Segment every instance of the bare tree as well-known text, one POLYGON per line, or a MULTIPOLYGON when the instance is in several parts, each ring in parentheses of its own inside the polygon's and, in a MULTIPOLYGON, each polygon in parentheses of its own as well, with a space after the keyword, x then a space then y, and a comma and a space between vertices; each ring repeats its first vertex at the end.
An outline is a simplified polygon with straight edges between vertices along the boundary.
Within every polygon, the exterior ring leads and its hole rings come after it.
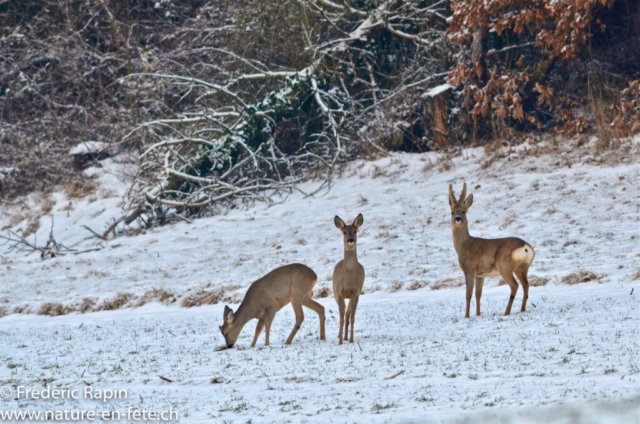
POLYGON ((416 132, 428 142, 428 132, 412 124, 398 125, 404 114, 420 115, 419 95, 445 77, 447 50, 451 48, 445 35, 444 1, 422 2, 380 1, 362 10, 329 1, 298 0, 282 2, 257 1, 257 10, 264 8, 269 14, 269 24, 295 29, 281 46, 292 48, 278 56, 266 56, 264 23, 259 22, 263 15, 238 16, 239 25, 216 28, 220 46, 196 47, 179 51, 181 58, 206 52, 207 58, 178 73, 147 72, 131 74, 121 80, 132 92, 146 88, 178 91, 188 106, 165 117, 144 122, 128 133, 121 142, 134 142, 142 147, 140 171, 131 190, 130 205, 123 217, 111 224, 104 237, 119 224, 141 218, 147 225, 169 219, 184 219, 194 215, 215 213, 249 202, 274 200, 274 194, 292 191, 301 179, 310 177, 323 179, 322 188, 330 185, 332 176, 346 160, 362 152, 381 150, 389 132, 400 127, 411 136, 416 132), (209 78, 195 76, 201 68, 215 69, 209 78))

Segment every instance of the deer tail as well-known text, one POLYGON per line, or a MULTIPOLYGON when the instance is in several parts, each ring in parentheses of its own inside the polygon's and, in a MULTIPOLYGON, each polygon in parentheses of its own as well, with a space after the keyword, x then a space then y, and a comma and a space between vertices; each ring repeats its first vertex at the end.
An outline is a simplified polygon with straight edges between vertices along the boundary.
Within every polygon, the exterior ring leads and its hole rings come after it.
POLYGON ((535 252, 531 245, 527 243, 517 249, 512 252, 512 256, 513 260, 517 262, 526 264, 527 266, 532 263, 535 256, 535 252))

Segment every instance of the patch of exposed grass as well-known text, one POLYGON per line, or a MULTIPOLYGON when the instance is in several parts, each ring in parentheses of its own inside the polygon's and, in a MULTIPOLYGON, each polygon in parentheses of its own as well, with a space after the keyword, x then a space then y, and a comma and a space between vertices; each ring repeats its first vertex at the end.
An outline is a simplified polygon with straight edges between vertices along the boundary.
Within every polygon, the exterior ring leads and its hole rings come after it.
POLYGON ((376 402, 372 407, 372 411, 375 412, 381 412, 385 410, 390 409, 397 407, 397 404, 396 404, 392 402, 388 402, 384 405, 376 402))
POLYGON ((617 371, 617 369, 612 366, 608 366, 610 367, 605 368, 604 372, 605 374, 609 374, 616 373, 617 371))
POLYGON ((426 287, 428 284, 428 282, 423 280, 424 281, 420 281, 416 280, 409 285, 408 290, 417 290, 426 287))
POLYGON ((153 288, 149 290, 138 299, 136 306, 142 306, 150 302, 155 301, 159 301, 160 303, 167 304, 173 303, 176 301, 176 297, 172 292, 162 288, 153 288))
POLYGON ((42 305, 38 311, 38 315, 55 316, 59 316, 68 314, 73 312, 73 308, 57 303, 47 302, 42 305))
POLYGON ((387 240, 398 238, 398 235, 396 234, 391 233, 389 230, 390 227, 385 225, 381 225, 383 226, 380 226, 380 231, 374 236, 378 239, 384 239, 384 241, 389 241, 387 240))
POLYGON ((442 154, 438 157, 437 162, 438 171, 443 172, 448 171, 454 167, 453 156, 454 154, 453 150, 448 150, 442 154))
POLYGON ((180 306, 187 308, 204 305, 216 304, 222 302, 235 303, 236 298, 231 296, 229 293, 238 289, 240 287, 231 283, 227 285, 218 287, 208 290, 200 290, 183 298, 180 306))
POLYGON ((376 283, 375 285, 369 286, 365 285, 362 290, 361 294, 368 294, 376 292, 380 290, 380 288, 376 283))
POLYGON ((65 185, 63 189, 68 198, 73 199, 83 198, 84 197, 95 192, 97 188, 97 184, 93 180, 87 179, 74 179, 74 180, 65 185))
POLYGON ((108 299, 104 300, 100 306, 96 310, 100 311, 121 309, 123 307, 135 296, 130 293, 117 293, 115 297, 108 299))
POLYGON ((548 284, 549 280, 548 278, 535 276, 530 276, 529 278, 528 276, 529 284, 532 287, 546 286, 548 284))
POLYGON ((438 290, 447 288, 460 287, 464 285, 464 278, 445 278, 445 279, 433 282, 429 285, 432 290, 438 290))
POLYGON ((313 298, 325 298, 331 296, 333 293, 332 289, 328 286, 319 286, 321 287, 316 287, 313 293, 313 298))
POLYGON ((40 227, 40 221, 39 217, 34 217, 29 221, 22 234, 23 237, 26 238, 31 235, 38 231, 40 227))
POLYGON ((356 206, 362 206, 367 204, 369 200, 361 195, 359 195, 359 198, 356 203, 356 206))
POLYGON ((389 293, 390 291, 392 293, 397 292, 403 289, 403 283, 399 281, 396 280, 396 281, 391 282, 389 286, 389 293))
POLYGON ((375 164, 372 168, 371 172, 371 176, 373 179, 381 177, 387 177, 388 175, 386 171, 382 168, 376 165, 375 164))
POLYGON ((105 272, 93 270, 91 270, 86 274, 85 278, 90 277, 105 278, 109 276, 109 274, 105 272))
POLYGON ((96 300, 92 298, 88 297, 85 297, 82 301, 79 307, 79 311, 84 314, 93 310, 96 304, 96 300))
POLYGON ((562 284, 573 285, 581 283, 585 283, 595 281, 600 281, 603 277, 603 275, 599 275, 593 272, 589 271, 582 270, 580 271, 574 272, 567 275, 562 278, 561 281, 562 284))

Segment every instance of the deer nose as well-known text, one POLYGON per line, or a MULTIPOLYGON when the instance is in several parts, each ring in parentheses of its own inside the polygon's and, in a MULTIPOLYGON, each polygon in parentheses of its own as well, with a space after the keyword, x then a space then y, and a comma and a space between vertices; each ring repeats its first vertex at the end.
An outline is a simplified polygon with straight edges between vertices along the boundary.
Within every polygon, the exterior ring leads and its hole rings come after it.
POLYGON ((347 240, 349 244, 352 244, 356 241, 352 238, 350 238, 347 240))
POLYGON ((462 221, 462 218, 458 216, 458 217, 455 218, 455 221, 459 223, 462 221))
POLYGON ((229 348, 233 348, 234 344, 229 344, 228 343, 227 348, 231 349, 229 348))

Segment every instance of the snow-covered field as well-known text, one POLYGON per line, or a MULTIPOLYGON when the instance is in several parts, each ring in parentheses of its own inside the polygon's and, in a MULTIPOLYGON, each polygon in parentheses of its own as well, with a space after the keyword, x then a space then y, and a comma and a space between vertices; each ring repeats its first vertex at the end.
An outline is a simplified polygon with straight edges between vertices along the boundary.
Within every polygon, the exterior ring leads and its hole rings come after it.
MULTIPOLYGON (((164 227, 133 237, 120 237, 99 245, 102 250, 41 261, 35 254, 27 257, 0 249, 0 308, 7 316, 0 318, 0 387, 37 386, 108 389, 126 389, 129 397, 104 403, 93 400, 0 400, 0 411, 103 410, 178 410, 181 421, 294 422, 484 422, 533 422, 572 417, 581 422, 638 422, 640 348, 638 298, 640 271, 640 166, 637 160, 614 166, 595 165, 587 154, 563 153, 537 155, 521 146, 518 152, 483 167, 486 157, 481 149, 469 149, 451 162, 438 154, 397 154, 377 161, 352 163, 329 192, 308 198, 296 193, 274 206, 232 211, 227 215, 164 227), (327 341, 319 342, 317 314, 305 309, 305 322, 291 346, 282 345, 295 320, 289 306, 276 314, 269 347, 249 348, 255 321, 246 326, 235 349, 219 351, 223 303, 189 308, 180 305, 215 295, 238 303, 250 282, 281 264, 303 261, 321 277, 315 292, 330 296, 319 300, 327 310, 327 341), (510 291, 489 279, 483 294, 483 316, 465 320, 463 279, 452 244, 447 195, 449 182, 459 191, 464 180, 475 197, 469 216, 471 235, 487 237, 519 236, 534 246, 537 255, 529 272, 532 283, 527 313, 519 313, 520 290, 511 317, 502 317, 510 291), (342 258, 342 236, 332 223, 335 214, 350 222, 360 211, 365 216, 358 243, 359 259, 366 269, 365 292, 357 310, 355 344, 337 345, 337 307, 328 290, 333 266, 342 258), (147 303, 141 307, 81 314, 73 311, 117 308, 147 303), (35 315, 52 311, 69 314, 56 317, 35 315)), ((52 197, 55 239, 82 251, 97 246, 80 224, 102 231, 108 219, 117 216, 123 186, 103 170, 115 168, 108 163, 99 173, 104 189, 92 197, 72 201, 59 194, 52 197)), ((42 218, 37 240, 47 240, 51 216, 42 218)), ((313 182, 301 187, 310 192, 313 182)))
POLYGON ((222 316, 222 304, 192 309, 148 305, 138 309, 51 318, 15 315, 2 318, 2 367, 0 377, 5 385, 35 384, 42 388, 42 380, 83 390, 86 382, 100 390, 116 388, 128 389, 128 398, 104 404, 95 400, 66 402, 28 401, 0 401, 3 410, 94 409, 110 408, 124 412, 130 406, 153 411, 179 410, 183 421, 202 421, 211 419, 262 422, 303 421, 310 422, 393 422, 414 420, 449 420, 471 412, 552 404, 637 398, 639 391, 638 366, 638 297, 627 285, 587 283, 581 286, 532 288, 531 299, 537 306, 506 318, 501 315, 508 296, 504 287, 486 289, 483 299, 486 316, 464 320, 462 290, 380 292, 364 296, 358 309, 356 343, 338 346, 336 303, 328 297, 321 302, 329 311, 327 319, 328 341, 318 341, 318 318, 310 312, 291 347, 282 345, 295 321, 291 307, 280 312, 273 323, 270 347, 249 348, 254 326, 247 326, 236 349, 215 351, 222 341, 217 326, 222 316))

